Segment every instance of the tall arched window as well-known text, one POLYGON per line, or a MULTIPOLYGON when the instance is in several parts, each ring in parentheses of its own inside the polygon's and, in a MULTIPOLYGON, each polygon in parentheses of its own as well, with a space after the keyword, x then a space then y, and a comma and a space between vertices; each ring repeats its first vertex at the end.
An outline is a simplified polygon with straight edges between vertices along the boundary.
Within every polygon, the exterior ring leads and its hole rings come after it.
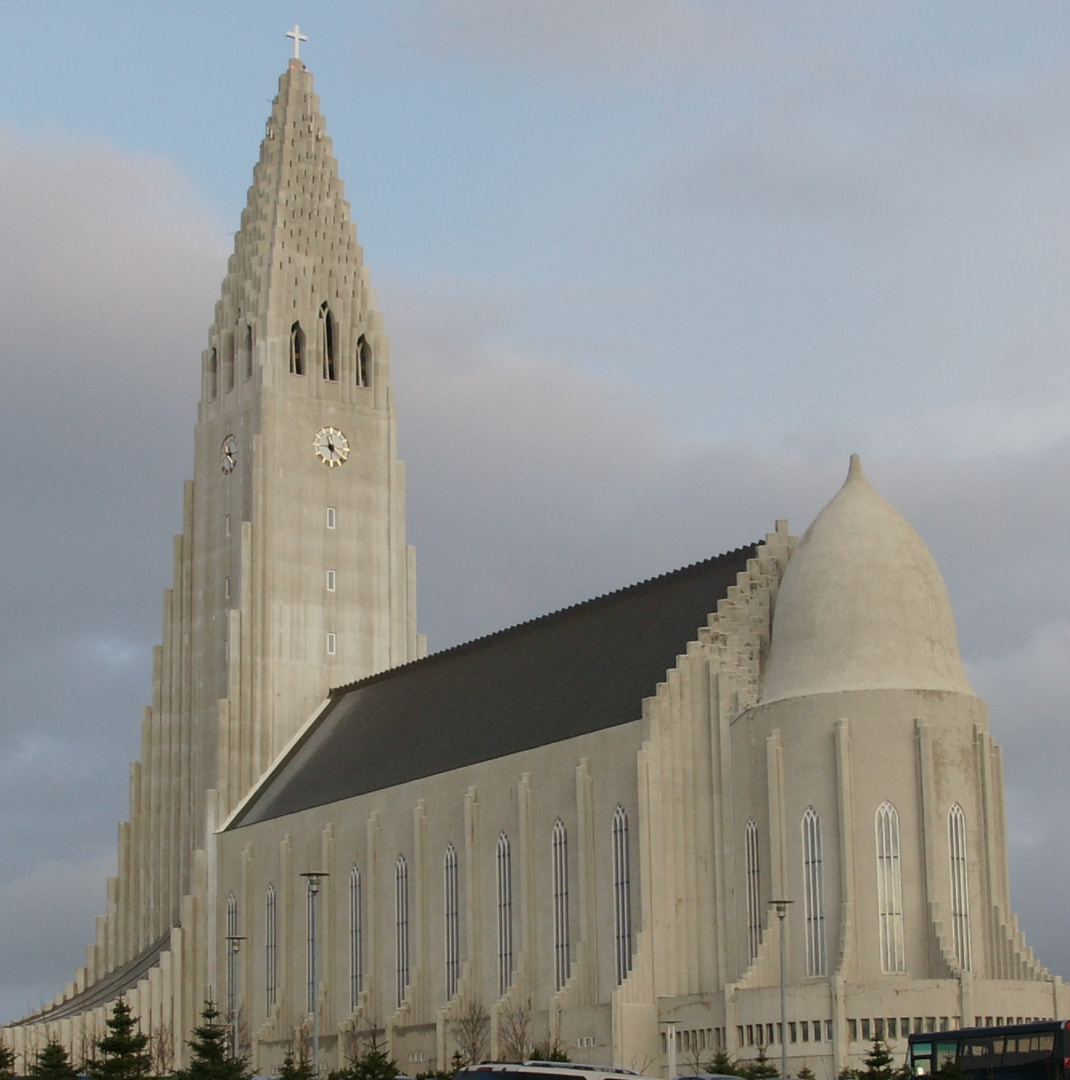
POLYGON ((825 928, 825 911, 823 871, 822 831, 819 817, 811 805, 802 817, 803 868, 804 872, 804 902, 807 976, 827 975, 827 958, 825 928))
POLYGON ((403 855, 399 854, 396 864, 395 879, 396 949, 396 1004, 399 1008, 404 1002, 410 979, 409 952, 409 909, 407 863, 403 855))
POLYGON ((246 324, 244 330, 243 338, 242 355, 243 378, 248 379, 252 377, 253 356, 252 325, 246 324))
POLYGON ((357 1009, 362 988, 362 933, 361 910, 361 880, 359 868, 352 866, 349 884, 349 963, 350 985, 350 1009, 357 1009))
POLYGON ((628 820, 626 811, 618 803, 613 816, 613 871, 616 980, 618 984, 624 980, 630 970, 632 950, 632 936, 630 890, 630 857, 628 837, 628 820))
POLYGON ((444 951, 446 986, 446 999, 450 1001, 456 993, 460 972, 459 946, 460 942, 459 924, 458 877, 457 854, 453 844, 448 843, 444 857, 444 928, 445 932, 444 951))
POLYGON ((498 954, 498 978, 499 996, 504 996, 508 991, 511 983, 513 964, 512 884, 511 877, 511 849, 509 840, 504 831, 499 834, 496 855, 497 883, 497 932, 498 954))
POLYGON ((269 1015, 277 999, 277 917, 276 894, 273 884, 268 884, 265 906, 265 986, 266 1010, 269 1015))
POLYGON ((336 362, 335 358, 336 354, 336 329, 334 319, 326 302, 321 305, 320 314, 320 332, 321 368, 323 380, 333 381, 337 380, 336 362))
POLYGON ((554 824, 552 835, 552 876, 555 985, 557 990, 561 990, 568 979, 570 963, 568 860, 567 855, 567 830, 559 817, 554 824))
POLYGON ((290 362, 289 369, 291 374, 298 375, 305 375, 305 335, 299 322, 294 322, 291 327, 290 334, 290 362))
POLYGON ((972 969, 972 958, 970 928, 969 893, 965 815, 960 805, 956 803, 950 808, 948 822, 951 888, 951 909, 953 940, 957 959, 961 968, 968 971, 972 969))
POLYGON ((206 378, 207 382, 206 391, 207 400, 215 400, 218 395, 218 355, 216 347, 212 347, 209 353, 207 364, 206 378))
POLYGON ((758 831, 756 821, 751 817, 745 827, 745 867, 748 958, 752 963, 758 954, 762 939, 762 920, 758 831))
POLYGON ((222 340, 223 362, 223 381, 224 391, 229 391, 233 389, 235 382, 234 336, 232 331, 226 331, 223 335, 222 340))
POLYGON ((886 800, 877 808, 875 820, 879 943, 882 973, 901 973, 905 971, 905 957, 899 823, 897 809, 886 800))
POLYGON ((355 355, 355 381, 358 386, 367 387, 371 385, 372 356, 371 347, 365 336, 361 333, 357 343, 355 355))
POLYGON ((226 913, 227 955, 227 1018, 232 1022, 236 1014, 237 1002, 237 984, 238 980, 237 959, 238 914, 237 901, 232 891, 228 896, 226 913))

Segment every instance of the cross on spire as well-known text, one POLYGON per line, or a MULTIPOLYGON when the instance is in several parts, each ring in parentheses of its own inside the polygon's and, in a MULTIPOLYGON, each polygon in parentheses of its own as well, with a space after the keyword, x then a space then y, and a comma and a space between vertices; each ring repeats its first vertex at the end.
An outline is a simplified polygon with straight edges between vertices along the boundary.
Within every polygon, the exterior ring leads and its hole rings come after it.
POLYGON ((285 36, 293 39, 294 43, 294 59, 300 59, 299 51, 301 42, 308 40, 307 36, 300 33, 300 27, 296 23, 292 31, 287 31, 285 36))

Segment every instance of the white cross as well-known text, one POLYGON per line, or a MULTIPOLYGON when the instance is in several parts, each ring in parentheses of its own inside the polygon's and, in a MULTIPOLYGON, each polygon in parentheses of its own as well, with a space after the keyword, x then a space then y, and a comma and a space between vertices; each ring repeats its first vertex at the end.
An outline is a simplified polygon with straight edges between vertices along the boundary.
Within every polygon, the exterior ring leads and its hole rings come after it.
POLYGON ((300 27, 296 23, 292 31, 287 31, 285 36, 292 38, 294 42, 294 59, 299 59, 300 42, 308 40, 307 36, 300 33, 300 27))

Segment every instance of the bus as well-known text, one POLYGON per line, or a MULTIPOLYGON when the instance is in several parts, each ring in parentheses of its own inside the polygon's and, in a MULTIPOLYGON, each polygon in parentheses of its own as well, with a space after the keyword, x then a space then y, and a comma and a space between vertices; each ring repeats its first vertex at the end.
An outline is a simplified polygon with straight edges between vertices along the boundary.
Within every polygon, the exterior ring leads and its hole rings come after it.
POLYGON ((924 1076, 936 1073, 948 1062, 955 1062, 969 1080, 1070 1080, 1070 1021, 1046 1021, 1032 1023, 909 1035, 908 1043, 908 1062, 912 1076, 924 1076))

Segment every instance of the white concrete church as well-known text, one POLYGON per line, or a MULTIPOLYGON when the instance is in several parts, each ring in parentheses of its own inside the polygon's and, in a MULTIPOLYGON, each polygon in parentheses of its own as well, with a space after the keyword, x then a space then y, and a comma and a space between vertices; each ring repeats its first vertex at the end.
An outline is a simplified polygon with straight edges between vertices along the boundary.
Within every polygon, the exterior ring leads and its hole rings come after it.
POLYGON ((119 827, 119 867, 83 967, 48 1007, 4 1029, 23 1067, 50 1033, 78 1054, 122 993, 150 1033, 173 1033, 177 1058, 206 997, 237 1014, 256 1069, 270 1073, 314 1015, 323 1067, 337 1065, 351 1035, 375 1031, 407 1073, 445 1066, 456 1048, 454 1018, 476 1003, 490 1012, 490 1055, 502 1053, 503 1021, 531 1010, 525 1036, 581 1059, 666 1075, 671 1031, 684 1061, 767 1052, 830 1079, 880 1035, 901 1053, 908 1032, 1070 1014, 1068 987, 1036 961, 1010 911, 1001 756, 962 666, 947 588, 918 533, 869 485, 856 458, 843 486, 798 541, 781 521, 762 541, 429 657, 416 627, 414 553, 406 544, 403 464, 397 459, 389 348, 309 72, 296 57, 282 76, 204 354, 193 480, 187 486, 139 761, 131 769, 130 820, 119 827), (778 899, 786 899, 787 1025, 780 1029, 778 899), (310 905, 318 933, 313 966, 310 905))

